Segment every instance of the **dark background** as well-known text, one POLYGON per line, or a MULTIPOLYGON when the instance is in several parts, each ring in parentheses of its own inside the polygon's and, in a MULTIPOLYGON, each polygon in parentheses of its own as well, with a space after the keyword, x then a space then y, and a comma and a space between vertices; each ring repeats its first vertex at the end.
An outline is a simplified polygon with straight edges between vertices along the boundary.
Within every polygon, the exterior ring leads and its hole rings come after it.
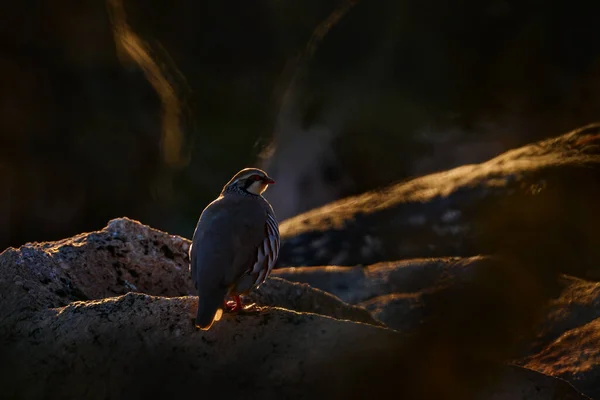
POLYGON ((125 216, 190 239, 199 213, 236 171, 249 165, 263 166, 279 181, 268 193, 280 220, 340 197, 379 187, 400 179, 486 159, 518 145, 559 134, 598 119, 600 80, 600 40, 597 21, 599 2, 512 0, 402 1, 364 0, 347 9, 347 1, 314 0, 180 1, 125 1, 127 22, 141 39, 181 102, 178 115, 182 138, 181 149, 163 134, 161 99, 141 64, 118 56, 118 40, 107 2, 86 0, 44 1, 31 0, 0 3, 0 249, 33 241, 52 240, 103 227, 110 218, 125 216), (164 154, 180 154, 172 164, 164 154))

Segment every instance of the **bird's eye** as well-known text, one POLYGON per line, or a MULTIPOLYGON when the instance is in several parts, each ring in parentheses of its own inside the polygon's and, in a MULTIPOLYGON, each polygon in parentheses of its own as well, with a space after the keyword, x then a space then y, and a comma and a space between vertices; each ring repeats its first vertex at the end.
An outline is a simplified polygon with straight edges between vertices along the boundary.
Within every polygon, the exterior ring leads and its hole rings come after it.
POLYGON ((261 180, 261 177, 258 175, 253 175, 249 178, 253 181, 257 181, 261 180))

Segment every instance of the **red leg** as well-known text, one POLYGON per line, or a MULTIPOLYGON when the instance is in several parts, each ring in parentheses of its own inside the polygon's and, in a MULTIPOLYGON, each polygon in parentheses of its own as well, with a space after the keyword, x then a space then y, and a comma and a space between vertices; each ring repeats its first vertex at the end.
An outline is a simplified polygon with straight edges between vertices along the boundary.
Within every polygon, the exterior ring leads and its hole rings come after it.
POLYGON ((231 312, 235 310, 236 309, 236 305, 233 301, 229 300, 224 300, 224 310, 227 312, 231 312))
POLYGON ((255 304, 250 304, 246 306, 243 305, 241 299, 239 295, 234 295, 233 298, 235 300, 224 300, 224 312, 234 312, 241 313, 247 311, 251 311, 257 308, 255 304))
POLYGON ((243 310, 243 308, 241 300, 239 295, 234 295, 234 300, 224 301, 224 307, 227 312, 232 312, 236 311, 238 312, 243 310))

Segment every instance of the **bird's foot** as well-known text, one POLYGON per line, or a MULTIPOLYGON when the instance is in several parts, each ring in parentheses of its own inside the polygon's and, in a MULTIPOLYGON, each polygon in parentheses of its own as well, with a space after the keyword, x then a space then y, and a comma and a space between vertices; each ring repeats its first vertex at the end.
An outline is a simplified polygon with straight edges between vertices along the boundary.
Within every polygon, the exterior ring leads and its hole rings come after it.
POLYGON ((254 305, 254 306, 245 310, 244 313, 247 315, 257 315, 262 313, 269 307, 264 306, 260 306, 254 305))
POLYGON ((254 303, 243 305, 239 296, 234 296, 234 300, 229 300, 224 303, 224 309, 226 312, 247 313, 255 313, 259 312, 263 309, 254 303))
POLYGON ((252 303, 247 305, 246 305, 242 308, 242 312, 247 313, 257 313, 261 311, 263 309, 255 304, 257 303, 252 303))
POLYGON ((239 312, 243 310, 243 308, 244 308, 239 295, 235 295, 233 300, 225 301, 224 304, 224 310, 227 312, 239 312))
POLYGON ((238 307, 236 302, 233 300, 229 300, 224 303, 224 311, 227 312, 233 312, 238 311, 238 307))

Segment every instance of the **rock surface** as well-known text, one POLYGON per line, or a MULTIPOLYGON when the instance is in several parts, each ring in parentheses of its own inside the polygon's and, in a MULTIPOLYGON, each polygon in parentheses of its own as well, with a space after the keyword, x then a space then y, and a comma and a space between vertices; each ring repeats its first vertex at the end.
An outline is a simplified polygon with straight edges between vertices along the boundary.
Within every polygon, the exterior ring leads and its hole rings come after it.
POLYGON ((532 370, 515 368, 507 368, 502 378, 501 384, 492 387, 491 390, 484 390, 481 397, 491 400, 532 399, 590 399, 589 397, 576 392, 571 385, 566 382, 559 379, 552 379, 548 376, 532 370))
POLYGON ((382 262, 371 265, 350 267, 341 266, 297 267, 281 268, 273 271, 271 276, 276 276, 290 281, 306 283, 313 287, 333 294, 346 302, 353 304, 362 302, 377 296, 399 292, 408 293, 418 292, 433 286, 442 279, 458 279, 467 277, 486 257, 479 256, 464 259, 460 258, 450 258, 418 259, 382 262))
MULTIPOLYGON (((53 243, 28 244, 19 249, 9 249, 0 255, 0 315, 1 319, 0 351, 3 356, 0 377, 4 395, 18 399, 123 398, 146 398, 207 395, 217 389, 222 398, 249 396, 263 398, 349 398, 397 395, 415 399, 438 397, 453 399, 476 398, 585 399, 567 382, 516 367, 503 366, 498 357, 477 364, 477 373, 473 374, 473 365, 463 363, 463 351, 448 352, 458 336, 450 331, 441 336, 424 329, 421 335, 406 335, 383 327, 363 308, 350 305, 331 294, 302 283, 292 283, 274 276, 247 298, 265 307, 260 312, 246 315, 226 315, 207 332, 196 330, 192 323, 196 296, 191 296, 185 254, 189 241, 152 229, 127 218, 110 221, 105 229, 53 243)), ((397 270, 384 264, 365 270, 377 283, 358 282, 366 294, 352 298, 359 301, 376 298, 386 290, 419 290, 435 284, 438 276, 451 276, 448 271, 468 270, 470 263, 477 265, 483 258, 468 260, 430 260, 401 263, 397 270)))
MULTIPOLYGON (((9 248, 0 256, 0 302, 0 319, 2 327, 10 326, 11 321, 27 312, 33 312, 48 308, 62 307, 73 301, 100 299, 131 292, 138 292, 156 296, 174 297, 194 294, 194 288, 189 276, 188 256, 189 240, 162 232, 127 218, 121 218, 110 221, 104 229, 55 242, 27 244, 18 250, 9 248)), ((379 324, 363 309, 345 304, 330 294, 306 286, 279 279, 269 280, 250 296, 250 300, 260 305, 278 306, 293 310, 311 312, 364 322, 379 324)))
POLYGON ((539 352, 520 361, 525 366, 548 375, 560 377, 572 383, 575 387, 593 398, 600 398, 600 392, 600 349, 600 317, 586 324, 569 330, 539 352))
POLYGON ((481 164, 468 165, 418 178, 375 191, 337 201, 285 221, 281 224, 282 246, 278 266, 367 265, 383 261, 424 257, 471 256, 482 254, 508 254, 529 260, 534 259, 562 272, 581 277, 600 278, 600 270, 596 262, 600 257, 600 237, 595 232, 600 223, 597 207, 600 197, 600 124, 593 124, 557 137, 512 150, 481 164))
POLYGON ((466 347, 450 357, 458 357, 473 352, 472 357, 512 357, 515 363, 541 373, 562 378, 593 398, 599 397, 600 357, 597 349, 600 345, 600 283, 563 275, 546 296, 541 283, 509 264, 489 257, 471 257, 467 258, 420 259, 381 263, 363 267, 291 267, 278 269, 273 273, 288 280, 308 283, 312 286, 333 293, 345 301, 366 308, 373 316, 393 329, 423 338, 422 356, 427 355, 426 346, 432 346, 437 351, 466 347))
POLYGON ((563 280, 564 288, 559 297, 553 300, 545 322, 532 346, 531 354, 516 362, 521 365, 549 375, 560 377, 570 382, 577 388, 593 398, 600 398, 600 350, 600 283, 565 277, 563 280))
MULTIPOLYGON (((137 398, 200 394, 217 391, 221 398, 238 398, 244 393, 261 398, 298 397, 300 387, 307 387, 302 397, 309 395, 311 390, 335 395, 340 383, 328 378, 329 388, 324 385, 318 367, 337 354, 356 347, 374 352, 382 351, 396 335, 391 331, 369 325, 337 320, 317 315, 273 308, 256 315, 240 316, 226 315, 207 333, 194 328, 190 311, 197 298, 191 297, 164 298, 135 293, 125 295, 101 300, 73 303, 67 306, 38 313, 32 319, 20 322, 13 332, 8 353, 12 362, 3 367, 18 372, 2 391, 10 398, 86 398, 93 399, 116 398, 137 398)), ((340 376, 348 374, 353 366, 338 366, 340 376)))
POLYGON ((259 305, 277 307, 302 312, 314 313, 340 319, 366 323, 374 325, 383 326, 384 324, 376 319, 364 308, 345 303, 332 294, 310 286, 307 284, 295 283, 275 277, 271 277, 257 289, 246 296, 248 302, 254 302, 259 305))

